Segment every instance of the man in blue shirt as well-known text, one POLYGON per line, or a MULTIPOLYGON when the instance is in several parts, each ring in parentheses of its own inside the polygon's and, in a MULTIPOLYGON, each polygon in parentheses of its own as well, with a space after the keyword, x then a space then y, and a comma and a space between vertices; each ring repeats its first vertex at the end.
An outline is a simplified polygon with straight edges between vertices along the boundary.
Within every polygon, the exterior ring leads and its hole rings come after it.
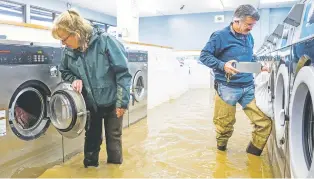
MULTIPOLYGON (((235 120, 236 104, 239 103, 248 117, 254 125, 254 130, 252 133, 252 139, 247 148, 247 152, 254 155, 260 156, 271 132, 272 122, 267 116, 260 111, 256 105, 254 93, 254 81, 253 74, 249 73, 239 73, 239 71, 232 66, 233 62, 254 62, 253 53, 254 41, 250 32, 255 24, 260 18, 258 11, 251 5, 240 5, 235 11, 233 21, 230 25, 221 30, 214 32, 201 53, 200 58, 203 64, 213 69, 215 76, 215 88, 217 92, 215 99, 214 122, 216 129, 217 148, 225 152, 228 141, 232 134, 234 129, 233 127, 235 120)), ((267 70, 265 67, 263 70, 267 70)))

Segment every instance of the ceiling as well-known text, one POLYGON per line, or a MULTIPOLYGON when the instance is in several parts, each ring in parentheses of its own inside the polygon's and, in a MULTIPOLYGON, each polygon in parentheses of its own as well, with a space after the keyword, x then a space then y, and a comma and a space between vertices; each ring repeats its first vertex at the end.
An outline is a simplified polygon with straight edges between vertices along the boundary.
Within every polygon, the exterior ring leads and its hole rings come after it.
MULTIPOLYGON (((232 11, 241 4, 251 4, 257 8, 271 8, 286 7, 290 7, 300 0, 136 0, 138 6, 139 12, 139 17, 168 15, 183 14, 198 13, 211 12, 228 11, 232 11), (179 9, 184 5, 183 10, 179 9)), ((60 0, 66 2, 67 2, 81 6, 92 10, 101 12, 109 15, 116 16, 117 10, 116 0, 99 0, 95 1, 85 0, 60 0)))

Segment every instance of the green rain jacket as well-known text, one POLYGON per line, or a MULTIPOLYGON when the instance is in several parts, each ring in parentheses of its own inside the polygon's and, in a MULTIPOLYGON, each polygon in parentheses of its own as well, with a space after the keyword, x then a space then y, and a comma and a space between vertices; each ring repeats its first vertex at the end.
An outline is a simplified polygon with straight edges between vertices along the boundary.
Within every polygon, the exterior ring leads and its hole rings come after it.
POLYGON ((73 50, 69 48, 65 48, 60 68, 61 75, 63 80, 72 83, 74 80, 79 79, 83 81, 83 88, 82 92, 85 99, 86 104, 88 108, 92 108, 97 111, 97 107, 104 107, 113 105, 115 103, 116 107, 125 109, 128 107, 130 96, 130 85, 132 77, 128 70, 127 61, 127 55, 124 46, 112 36, 104 32, 99 29, 95 28, 88 44, 88 48, 84 53, 77 50, 73 50))

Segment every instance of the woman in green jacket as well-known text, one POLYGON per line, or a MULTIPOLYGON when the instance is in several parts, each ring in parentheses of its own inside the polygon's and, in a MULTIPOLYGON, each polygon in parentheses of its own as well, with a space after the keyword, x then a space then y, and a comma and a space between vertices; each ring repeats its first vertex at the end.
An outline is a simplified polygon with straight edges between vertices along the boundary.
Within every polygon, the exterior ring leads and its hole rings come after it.
POLYGON ((95 28, 76 11, 73 8, 62 13, 55 19, 52 31, 53 37, 62 41, 62 44, 66 46, 60 68, 61 75, 63 80, 72 83, 73 89, 82 94, 86 102, 87 107, 90 112, 90 123, 85 127, 84 164, 85 167, 92 166, 99 166, 98 162, 100 147, 102 143, 102 119, 104 119, 105 134, 106 138, 107 160, 108 163, 121 164, 123 160, 121 139, 122 131, 122 125, 123 115, 129 104, 131 75, 128 70, 127 63, 127 57, 126 52, 122 44, 113 37, 104 32, 99 29, 95 28))

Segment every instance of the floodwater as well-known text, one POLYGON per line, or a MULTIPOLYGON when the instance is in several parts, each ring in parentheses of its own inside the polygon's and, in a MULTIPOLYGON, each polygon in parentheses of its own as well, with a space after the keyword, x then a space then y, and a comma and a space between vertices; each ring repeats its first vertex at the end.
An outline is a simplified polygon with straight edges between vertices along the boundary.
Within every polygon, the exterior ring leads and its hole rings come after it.
POLYGON ((213 112, 213 93, 206 89, 198 89, 196 90, 191 90, 179 98, 163 104, 149 111, 147 119, 141 121, 123 130, 123 149, 124 161, 122 165, 107 164, 105 146, 102 146, 102 150, 100 154, 100 163, 99 167, 95 168, 94 167, 85 169, 82 163, 83 159, 83 154, 78 154, 62 165, 58 165, 45 171, 40 177, 44 177, 81 178, 85 177, 92 178, 96 177, 101 178, 147 178, 174 177, 179 178, 194 177, 209 177, 220 178, 231 177, 242 178, 246 177, 253 178, 273 178, 267 156, 267 152, 265 149, 261 157, 257 157, 246 153, 245 150, 250 140, 252 127, 248 119, 245 115, 240 106, 237 109, 235 130, 228 144, 228 150, 225 152, 216 151, 215 130, 212 120, 213 112))

